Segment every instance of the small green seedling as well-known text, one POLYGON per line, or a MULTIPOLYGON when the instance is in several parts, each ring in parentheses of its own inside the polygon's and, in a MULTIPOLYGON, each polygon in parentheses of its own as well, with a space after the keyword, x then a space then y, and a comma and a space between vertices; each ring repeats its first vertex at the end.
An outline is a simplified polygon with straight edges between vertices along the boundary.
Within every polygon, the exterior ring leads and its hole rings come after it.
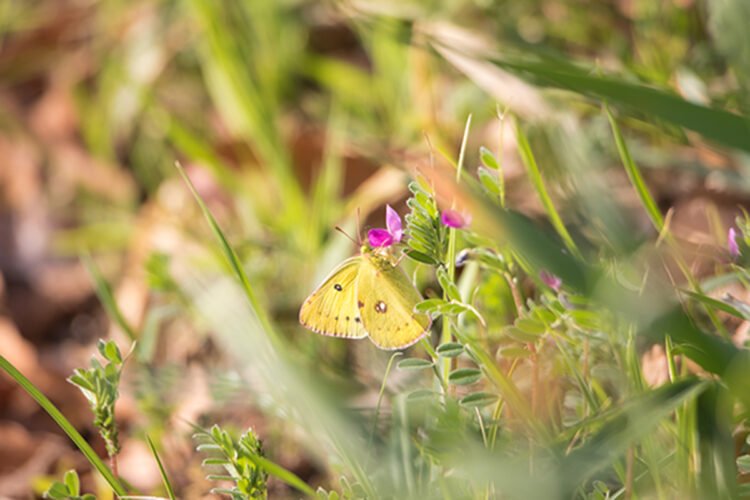
POLYGON ((120 450, 117 425, 115 419, 115 404, 119 394, 118 389, 121 372, 124 360, 120 351, 114 341, 105 341, 100 339, 97 346, 99 352, 107 362, 104 366, 94 357, 91 361, 91 369, 76 369, 73 375, 68 378, 69 382, 78 387, 87 399, 94 414, 94 423, 105 442, 108 455, 112 461, 114 470, 114 458, 120 450))
POLYGON ((96 500, 96 497, 92 494, 85 494, 81 495, 80 490, 80 483, 78 475, 75 470, 68 470, 65 474, 62 482, 54 482, 43 494, 44 498, 55 500, 96 500))

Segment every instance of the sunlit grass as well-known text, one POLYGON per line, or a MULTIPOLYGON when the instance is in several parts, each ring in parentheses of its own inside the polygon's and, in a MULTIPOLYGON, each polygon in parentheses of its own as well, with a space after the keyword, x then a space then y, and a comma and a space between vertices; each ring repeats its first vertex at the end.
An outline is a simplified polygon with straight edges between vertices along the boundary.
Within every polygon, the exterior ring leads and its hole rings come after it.
MULTIPOLYGON (((700 60, 682 45, 690 29, 675 34, 592 6, 589 19, 574 2, 561 13, 538 2, 505 6, 502 17, 493 3, 459 2, 453 7, 380 7, 373 2, 317 5, 307 2, 231 3, 192 0, 144 9, 143 36, 165 35, 153 45, 153 72, 138 71, 138 35, 116 19, 129 8, 110 6, 97 27, 105 35, 112 22, 124 33, 93 82, 82 77, 73 84, 80 116, 80 140, 87 152, 133 179, 139 196, 117 201, 118 210, 133 213, 100 231, 107 217, 90 209, 111 201, 78 199, 70 212, 88 223, 66 233, 60 247, 71 253, 86 249, 84 261, 108 318, 138 346, 122 377, 154 376, 173 339, 173 321, 216 351, 218 369, 236 381, 247 406, 263 415, 265 433, 209 424, 201 449, 218 452, 204 463, 224 470, 209 476, 217 490, 235 498, 263 498, 275 480, 291 495, 325 498, 738 498, 750 463, 745 440, 750 389, 750 357, 746 348, 730 341, 731 321, 750 318, 742 300, 706 294, 702 281, 715 275, 740 283, 748 278, 744 261, 714 260, 711 276, 695 276, 649 183, 648 153, 630 146, 649 142, 664 155, 707 146, 740 163, 750 148, 743 61, 726 38, 700 60), (333 230, 338 225, 351 232, 388 202, 407 218, 407 255, 401 263, 426 298, 416 309, 433 316, 433 335, 401 354, 381 353, 368 343, 320 337, 297 326, 297 309, 317 278, 357 249, 333 230), (114 278, 94 262, 124 256, 128 268, 147 269, 149 297, 141 324, 126 318, 114 293, 114 278), (711 99, 690 100, 673 91, 670 46, 703 78, 721 80, 711 99), (283 444, 293 442, 321 474, 310 479, 285 466, 283 444), (624 170, 637 214, 624 211, 606 175, 624 170), (649 378, 643 355, 657 345, 667 373, 658 385, 649 378), (455 228, 442 225, 440 215, 452 207, 471 215, 471 225, 455 228), (725 53, 737 79, 710 73, 725 53), (321 37, 331 29, 349 45, 327 49, 321 37), (595 60, 599 42, 602 55, 620 54, 616 71, 595 60), (629 41, 615 27, 632 21, 638 29, 629 41), (539 208, 534 217, 518 211, 516 204, 539 208), (511 85, 522 97, 492 91, 511 85), (635 230, 634 218, 645 218, 651 226, 635 230), (631 42, 638 56, 617 52, 631 42), (405 174, 391 176, 386 165, 397 165, 405 174), (609 28, 611 47, 597 38, 609 28)), ((149 495, 120 482, 53 404, 2 357, 1 367, 53 417, 117 495, 149 495)), ((172 427, 174 407, 152 390, 148 423, 177 439, 190 439, 172 427)), ((0 10, 0 28, 9 36, 50 18, 46 6, 30 7, 26 24, 16 20, 15 5, 0 10)), ((148 439, 167 496, 180 498, 181 472, 148 439)), ((35 67, 0 67, 9 81, 22 81, 35 67)), ((640 16, 654 15, 638 2, 640 16)), ((669 6, 674 20, 686 14, 669 6)), ((208 362, 196 348, 194 362, 208 362)))

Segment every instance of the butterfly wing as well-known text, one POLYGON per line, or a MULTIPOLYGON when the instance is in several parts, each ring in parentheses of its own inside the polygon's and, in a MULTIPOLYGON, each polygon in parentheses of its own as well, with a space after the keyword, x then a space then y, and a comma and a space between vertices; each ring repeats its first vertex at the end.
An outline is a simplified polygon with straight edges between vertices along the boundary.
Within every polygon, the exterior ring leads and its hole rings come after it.
POLYGON ((413 312, 417 303, 421 302, 422 298, 402 269, 391 264, 388 260, 375 256, 364 256, 357 285, 357 300, 363 323, 373 343, 383 349, 401 349, 412 345, 429 331, 431 320, 428 315, 413 312))
POLYGON ((318 333, 331 336, 351 338, 362 338, 367 336, 357 305, 357 296, 356 292, 358 275, 364 258, 357 255, 342 262, 305 301, 300 309, 299 320, 304 327, 318 333))

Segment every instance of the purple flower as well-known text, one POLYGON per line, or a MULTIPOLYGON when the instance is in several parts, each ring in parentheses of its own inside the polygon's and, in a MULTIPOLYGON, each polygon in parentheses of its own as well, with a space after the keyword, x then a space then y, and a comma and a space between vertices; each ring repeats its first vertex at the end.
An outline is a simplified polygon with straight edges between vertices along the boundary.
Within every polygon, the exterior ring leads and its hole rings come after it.
POLYGON ((401 219, 396 211, 390 205, 386 205, 386 223, 387 229, 379 228, 370 229, 368 232, 368 240, 371 247, 387 247, 400 242, 403 236, 403 232, 401 219))
POLYGON ((730 254, 733 258, 737 258, 740 254, 740 250, 737 241, 737 235, 736 231, 734 227, 730 227, 728 231, 728 249, 730 254))
POLYGON ((562 280, 557 276, 543 269, 540 273, 540 279, 548 286, 556 292, 559 291, 562 284, 562 280))
POLYGON ((471 222, 471 216, 468 214, 463 214, 455 210, 450 209, 448 210, 444 210, 441 215, 441 222, 446 226, 459 229, 468 226, 471 222))

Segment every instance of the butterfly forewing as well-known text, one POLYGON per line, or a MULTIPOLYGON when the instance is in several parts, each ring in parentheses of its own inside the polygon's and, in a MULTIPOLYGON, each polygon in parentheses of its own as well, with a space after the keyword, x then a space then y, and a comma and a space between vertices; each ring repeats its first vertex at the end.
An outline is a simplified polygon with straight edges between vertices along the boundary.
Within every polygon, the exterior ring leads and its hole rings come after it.
POLYGON ((351 338, 361 338, 367 336, 357 304, 357 279, 364 257, 352 257, 333 270, 323 282, 305 301, 300 311, 299 320, 303 326, 318 333, 326 335, 351 338))
POLYGON ((431 322, 429 315, 416 313, 412 310, 416 304, 422 301, 422 297, 414 287, 405 273, 399 267, 392 264, 386 259, 367 254, 363 259, 357 285, 357 300, 363 323, 372 341, 381 349, 399 349, 407 347, 419 340, 429 329, 431 322))

